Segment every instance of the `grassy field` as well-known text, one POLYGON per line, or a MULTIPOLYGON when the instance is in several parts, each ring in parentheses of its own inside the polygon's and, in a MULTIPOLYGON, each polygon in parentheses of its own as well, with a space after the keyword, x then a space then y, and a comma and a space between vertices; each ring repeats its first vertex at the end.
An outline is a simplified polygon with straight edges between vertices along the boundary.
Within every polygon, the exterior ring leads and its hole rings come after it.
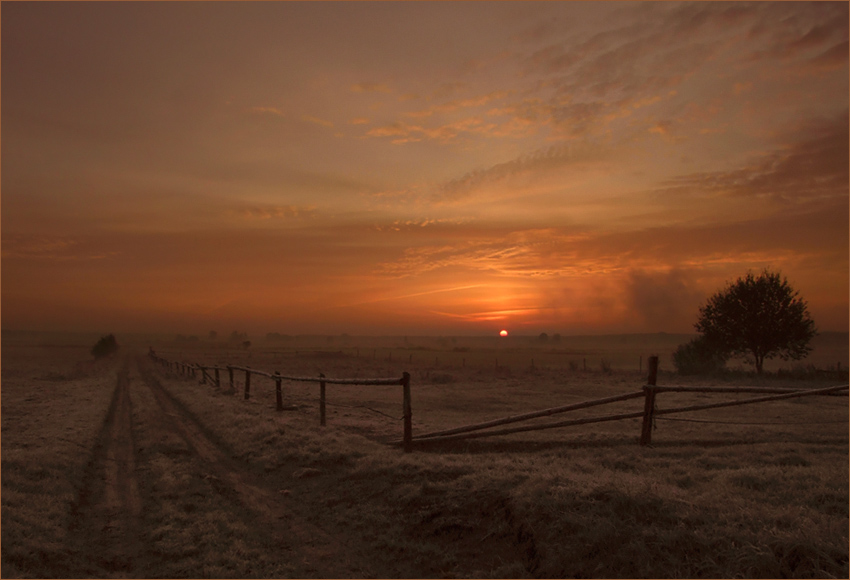
MULTIPOLYGON (((298 410, 275 412, 274 381, 252 376, 250 400, 242 397, 244 373, 236 372, 232 391, 223 372, 221 389, 163 370, 144 356, 148 343, 127 347, 119 359, 91 365, 87 348, 70 340, 45 342, 4 339, 2 355, 2 577, 195 577, 848 577, 848 405, 845 397, 814 397, 670 416, 689 421, 658 419, 651 447, 639 447, 640 419, 420 446, 408 455, 389 443, 402 434, 400 387, 328 386, 327 427, 319 427, 317 384, 284 382, 284 402, 298 410)), ((659 384, 729 384, 808 387, 828 386, 835 381, 730 375, 719 378, 682 378, 670 373, 660 344, 622 343, 505 344, 484 339, 363 339, 315 337, 242 349, 207 343, 150 342, 160 355, 192 361, 239 364, 298 376, 389 377, 411 372, 414 434, 637 390, 646 380, 638 368, 650 353, 663 356, 659 384), (600 360, 616 361, 618 345, 623 359, 635 361, 603 370, 600 360)), ((737 395, 663 394, 658 408, 733 398, 737 395)), ((642 398, 601 408, 605 414, 641 410, 642 398)), ((567 418, 602 414, 592 409, 567 418)), ((842 360, 826 351, 822 360, 842 360)))

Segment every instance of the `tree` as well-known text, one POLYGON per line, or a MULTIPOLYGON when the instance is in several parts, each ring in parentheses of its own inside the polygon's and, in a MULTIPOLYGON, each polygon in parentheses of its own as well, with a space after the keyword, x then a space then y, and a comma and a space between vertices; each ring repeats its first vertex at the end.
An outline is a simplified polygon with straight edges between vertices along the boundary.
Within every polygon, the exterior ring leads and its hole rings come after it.
POLYGON ((807 304, 780 274, 765 269, 758 277, 751 272, 711 297, 700 311, 700 317, 695 327, 704 337, 707 347, 727 355, 744 355, 754 365, 758 374, 762 374, 764 360, 778 356, 783 360, 798 360, 805 357, 812 349, 807 344, 817 332, 807 310, 807 304))
POLYGON ((97 343, 91 348, 91 354, 97 359, 110 356, 116 352, 119 347, 113 334, 109 334, 109 335, 101 337, 97 343))

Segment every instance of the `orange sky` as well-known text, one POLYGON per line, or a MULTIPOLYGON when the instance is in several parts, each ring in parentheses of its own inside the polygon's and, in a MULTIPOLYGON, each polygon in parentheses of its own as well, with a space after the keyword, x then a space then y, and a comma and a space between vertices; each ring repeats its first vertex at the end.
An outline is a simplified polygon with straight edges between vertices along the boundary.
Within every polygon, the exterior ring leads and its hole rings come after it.
POLYGON ((4 329, 112 331, 398 334, 484 334, 507 328, 513 333, 692 332, 698 308, 708 296, 750 269, 778 268, 807 301, 819 329, 848 331, 848 157, 848 3, 678 3, 556 2, 393 3, 145 3, 2 3, 2 325, 4 329))

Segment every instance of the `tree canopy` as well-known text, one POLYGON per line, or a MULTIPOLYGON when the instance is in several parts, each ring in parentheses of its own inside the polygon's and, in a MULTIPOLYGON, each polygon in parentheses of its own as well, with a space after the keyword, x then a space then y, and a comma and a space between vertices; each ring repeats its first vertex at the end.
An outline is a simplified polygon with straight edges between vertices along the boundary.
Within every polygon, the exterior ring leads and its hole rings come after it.
POLYGON ((762 374, 764 360, 778 356, 783 360, 797 360, 805 357, 812 350, 808 343, 817 332, 807 310, 807 304, 779 273, 765 269, 758 277, 751 272, 712 296, 700 310, 699 320, 694 327, 703 334, 707 345, 721 353, 746 356, 755 366, 757 373, 762 374))

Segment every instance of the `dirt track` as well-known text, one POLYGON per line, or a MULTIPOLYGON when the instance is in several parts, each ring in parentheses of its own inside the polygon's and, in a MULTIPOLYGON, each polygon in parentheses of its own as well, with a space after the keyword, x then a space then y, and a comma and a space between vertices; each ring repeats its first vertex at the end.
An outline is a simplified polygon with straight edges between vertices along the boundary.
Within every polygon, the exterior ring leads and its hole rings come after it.
POLYGON ((139 521, 142 505, 136 471, 135 450, 131 420, 131 405, 129 389, 129 370, 126 362, 119 371, 111 404, 88 468, 86 481, 75 509, 74 532, 75 539, 82 549, 92 551, 88 560, 95 565, 113 573, 130 573, 139 549, 139 521))
MULTIPOLYGON (((341 539, 326 532, 295 509, 287 495, 257 474, 246 464, 231 458, 227 449, 206 433, 201 423, 168 392, 142 360, 128 360, 118 374, 112 403, 90 463, 86 480, 75 508, 73 530, 77 545, 90 567, 84 572, 97 576, 126 577, 152 577, 161 575, 157 561, 165 557, 157 547, 152 522, 147 513, 161 509, 161 496, 157 494, 158 482, 151 480, 151 466, 164 456, 179 456, 179 465, 191 473, 192 488, 179 495, 206 496, 204 506, 215 506, 215 511, 238 519, 247 529, 262 530, 262 546, 255 547, 291 564, 289 569, 296 574, 317 577, 340 577, 368 574, 368 568, 351 559, 355 554, 341 539), (155 405, 134 404, 133 399, 155 401, 155 405), (175 446, 178 440, 182 441, 180 454, 175 446)), ((195 575, 189 568, 187 576, 203 575, 199 569, 195 575)), ((193 512, 193 518, 203 518, 203 513, 193 512)))

